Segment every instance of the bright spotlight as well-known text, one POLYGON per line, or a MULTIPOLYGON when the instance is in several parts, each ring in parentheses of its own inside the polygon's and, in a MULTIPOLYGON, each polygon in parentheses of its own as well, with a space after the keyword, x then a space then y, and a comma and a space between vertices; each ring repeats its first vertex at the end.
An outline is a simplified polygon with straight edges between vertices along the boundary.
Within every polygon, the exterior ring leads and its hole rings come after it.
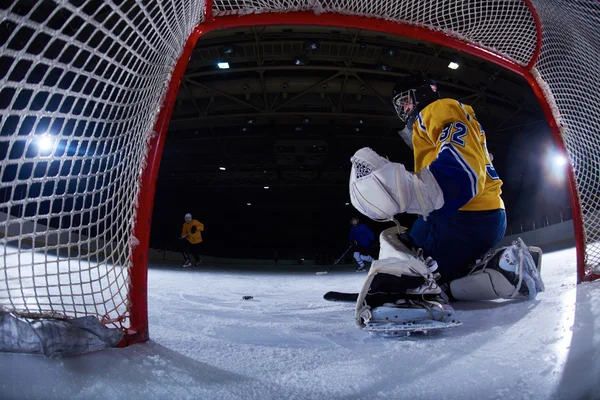
POLYGON ((567 159, 565 156, 561 155, 557 155, 554 160, 555 164, 560 167, 562 167, 566 165, 567 163, 567 159))
POLYGON ((545 175, 549 182, 557 183, 563 183, 566 177, 566 166, 569 161, 566 155, 554 149, 549 148, 546 153, 544 163, 543 161, 544 167, 545 175))
POLYGON ((264 186, 264 189, 267 190, 269 189, 269 186, 264 186))
POLYGON ((48 152, 52 150, 54 143, 54 142, 50 137, 46 136, 37 139, 37 145, 42 152, 48 152))
POLYGON ((451 69, 455 70, 459 68, 459 64, 455 62, 451 62, 448 64, 448 68, 451 69))
POLYGON ((229 69, 230 67, 229 63, 227 62, 221 62, 217 63, 218 68, 223 69, 229 69))
POLYGON ((221 166, 220 168, 219 166, 219 170, 224 171, 226 170, 226 167, 221 166))

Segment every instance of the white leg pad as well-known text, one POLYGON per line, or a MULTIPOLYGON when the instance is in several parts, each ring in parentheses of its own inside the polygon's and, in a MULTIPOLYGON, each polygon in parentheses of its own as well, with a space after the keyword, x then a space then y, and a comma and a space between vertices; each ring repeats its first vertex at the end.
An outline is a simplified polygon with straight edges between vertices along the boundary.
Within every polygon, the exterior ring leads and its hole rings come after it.
POLYGON ((471 275, 455 280, 450 283, 450 289, 452 296, 458 300, 473 301, 493 300, 501 298, 508 299, 512 299, 518 293, 515 287, 499 272, 492 269, 487 269, 482 272, 471 275))
POLYGON ((374 261, 364 283, 357 300, 355 312, 355 321, 358 327, 364 326, 363 320, 371 317, 364 317, 370 313, 371 308, 367 305, 365 300, 372 282, 375 276, 380 273, 388 274, 399 277, 406 276, 416 277, 420 276, 424 278, 431 274, 423 262, 415 258, 409 260, 397 258, 388 258, 374 261))
MULTIPOLYGON (((385 230, 380 234, 380 246, 379 259, 381 260, 389 258, 397 258, 403 260, 413 260, 417 259, 416 255, 401 242, 396 235, 400 232, 398 227, 393 227, 385 230)), ((403 227, 399 229, 403 232, 407 229, 403 227)))

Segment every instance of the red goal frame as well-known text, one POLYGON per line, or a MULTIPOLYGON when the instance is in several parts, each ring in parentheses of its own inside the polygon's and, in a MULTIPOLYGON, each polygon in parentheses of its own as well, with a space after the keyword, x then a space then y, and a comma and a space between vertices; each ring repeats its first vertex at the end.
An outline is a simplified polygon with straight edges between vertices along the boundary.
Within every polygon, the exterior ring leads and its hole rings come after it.
MULTIPOLYGON (((305 25, 355 28, 386 33, 425 41, 449 47, 472 55, 503 67, 522 76, 530 85, 542 108, 556 144, 563 153, 568 154, 558 126, 542 89, 531 71, 537 60, 541 47, 542 30, 538 15, 529 0, 524 0, 530 9, 535 20, 537 32, 537 44, 534 54, 526 67, 490 51, 448 36, 442 32, 433 31, 426 28, 373 18, 326 13, 318 15, 312 12, 267 13, 260 14, 213 16, 212 8, 213 0, 206 0, 205 21, 196 27, 188 39, 172 75, 167 93, 154 128, 155 134, 149 143, 147 165, 141 179, 141 188, 134 235, 140 242, 133 252, 133 266, 131 273, 130 300, 130 327, 120 345, 127 345, 148 340, 147 287, 147 265, 152 213, 156 183, 161 158, 169 123, 179 88, 192 52, 199 38, 213 30, 260 25, 305 25)), ((568 163, 567 171, 577 251, 577 282, 596 279, 598 275, 585 275, 585 244, 584 229, 580 204, 572 165, 568 163)))

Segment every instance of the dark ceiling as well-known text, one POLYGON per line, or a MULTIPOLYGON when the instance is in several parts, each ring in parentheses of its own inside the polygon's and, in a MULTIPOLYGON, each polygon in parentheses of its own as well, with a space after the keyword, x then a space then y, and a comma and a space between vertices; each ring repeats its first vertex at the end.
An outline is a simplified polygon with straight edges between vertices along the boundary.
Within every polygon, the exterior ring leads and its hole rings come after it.
MULTIPOLYGON (((370 31, 326 27, 270 26, 217 31, 206 35, 199 40, 188 65, 171 120, 160 170, 153 225, 161 225, 160 234, 153 228, 154 246, 168 243, 171 231, 178 229, 185 212, 191 212, 207 225, 205 246, 209 253, 254 256, 266 256, 275 248, 291 257, 317 252, 345 242, 348 220, 354 212, 348 202, 349 157, 360 147, 369 146, 393 160, 412 166, 412 153, 397 133, 402 127, 389 100, 395 79, 414 73, 424 73, 437 81, 442 97, 451 97, 473 106, 486 132, 490 152, 494 154, 496 167, 505 183, 504 191, 510 218, 523 219, 531 207, 539 207, 539 200, 529 204, 520 200, 524 190, 540 179, 538 154, 542 143, 552 146, 547 126, 536 99, 525 81, 509 71, 441 46, 370 31), (223 243, 226 235, 235 235, 236 245, 223 243), (460 67, 454 71, 448 68, 449 61, 459 62, 460 67), (218 69, 218 62, 230 64, 228 69, 218 69)), ((547 213, 567 207, 566 196, 548 204, 547 213)))

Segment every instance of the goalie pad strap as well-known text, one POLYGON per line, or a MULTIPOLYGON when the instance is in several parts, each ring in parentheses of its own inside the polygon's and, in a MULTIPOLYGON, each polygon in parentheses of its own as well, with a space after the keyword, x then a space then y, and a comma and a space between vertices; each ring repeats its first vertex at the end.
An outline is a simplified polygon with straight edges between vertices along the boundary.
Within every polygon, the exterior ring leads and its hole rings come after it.
POLYGON ((492 269, 486 269, 485 271, 471 275, 455 280, 450 283, 450 290, 453 297, 458 300, 473 301, 493 300, 501 298, 508 299, 513 299, 516 293, 516 288, 499 272, 492 269))

